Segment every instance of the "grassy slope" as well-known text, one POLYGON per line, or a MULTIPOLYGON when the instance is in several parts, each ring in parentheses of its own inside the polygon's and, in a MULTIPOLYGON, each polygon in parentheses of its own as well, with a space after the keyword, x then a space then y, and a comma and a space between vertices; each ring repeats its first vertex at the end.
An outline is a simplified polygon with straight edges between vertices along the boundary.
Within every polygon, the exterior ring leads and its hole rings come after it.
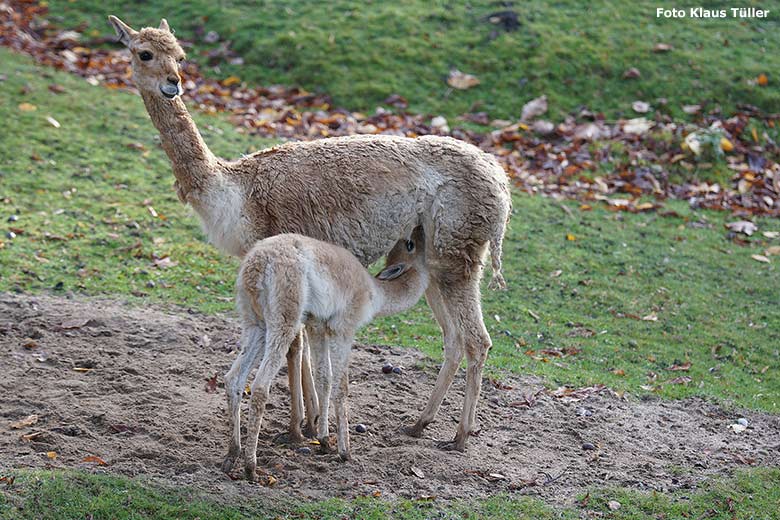
MULTIPOLYGON (((552 384, 601 382, 638 392, 648 370, 658 371, 662 380, 673 376, 662 368, 686 357, 693 361, 692 386, 665 386, 661 393, 669 397, 700 393, 774 411, 777 397, 778 277, 775 266, 756 263, 748 257, 762 247, 740 247, 723 240, 724 214, 680 212, 695 220, 709 219, 713 229, 688 227, 684 220, 646 215, 618 215, 598 210, 569 217, 549 200, 519 196, 506 247, 506 267, 511 291, 486 294, 485 311, 496 345, 490 359, 490 370, 507 369, 546 376, 552 384), (581 345, 583 353, 563 360, 533 361, 523 350, 581 345), (590 338, 569 337, 569 321, 606 333, 590 338), (658 323, 615 318, 608 310, 644 315, 655 310, 658 323), (720 361, 711 359, 710 348, 722 344, 720 361), (624 368, 626 376, 611 374, 610 368, 624 368), (535 312, 542 320, 537 324, 527 310, 535 312)), ((230 309, 235 264, 204 244, 194 218, 174 199, 168 162, 155 143, 153 129, 138 97, 89 86, 84 80, 32 65, 29 59, 0 50, 6 80, 0 82, 0 119, 16 131, 0 134, 0 202, 3 232, 14 226, 25 231, 14 239, 0 238, 0 290, 51 291, 61 282, 63 291, 112 294, 135 301, 181 303, 208 312, 230 309), (179 264, 169 269, 153 268, 150 254, 168 255, 179 264), (144 205, 147 198, 166 220, 152 217, 144 205), (46 87, 54 83, 64 86, 65 94, 53 95, 46 87), (46 123, 47 114, 63 124, 58 130, 46 123), (22 102, 34 104, 38 110, 25 112, 18 108, 22 102), (66 241, 46 239, 44 233, 64 237, 66 241), (143 143, 145 151, 126 146, 130 143, 143 143), (18 222, 4 222, 11 213, 19 216, 18 222)), ((16 487, 0 487, 0 516, 4 518, 82 518, 86 509, 96 518, 239 518, 269 514, 266 504, 223 505, 188 490, 171 491, 121 478, 70 473, 20 472, 16 487)), ((617 497, 625 508, 613 518, 643 518, 662 513, 672 516, 689 510, 703 514, 715 507, 714 518, 731 518, 726 499, 731 497, 745 518, 762 518, 760 512, 776 509, 780 496, 777 470, 755 470, 696 495, 648 495, 622 490, 594 490, 587 508, 607 512, 606 501, 617 497)), ((279 513, 304 518, 521 518, 577 517, 577 510, 553 511, 538 501, 500 496, 487 501, 448 504, 413 502, 386 503, 380 500, 332 501, 282 507, 279 513)), ((437 356, 440 341, 428 311, 422 305, 405 316, 377 323, 364 333, 365 340, 407 343, 437 356)), ((213 149, 230 156, 263 146, 263 142, 239 136, 218 117, 196 117, 213 149)), ((762 230, 779 228, 774 221, 761 221, 762 230)))
MULTIPOLYGON (((359 2, 337 0, 332 2, 267 0, 259 4, 250 0, 190 1, 159 0, 155 2, 128 2, 114 12, 132 25, 156 25, 166 15, 182 37, 193 38, 193 28, 200 24, 232 41, 236 50, 247 59, 242 67, 223 66, 218 76, 234 74, 253 82, 295 84, 332 93, 338 105, 370 111, 388 95, 396 92, 409 98, 412 110, 454 116, 473 109, 486 111, 493 117, 518 117, 523 103, 542 94, 548 95, 553 119, 583 104, 612 117, 631 114, 630 104, 637 99, 653 103, 662 96, 670 101, 665 109, 680 117, 682 104, 705 102, 721 104, 728 113, 740 102, 752 103, 772 112, 780 112, 780 94, 773 72, 780 68, 780 12, 775 8, 767 20, 667 20, 654 17, 658 2, 647 0, 628 2, 567 0, 515 2, 522 26, 515 32, 498 31, 496 38, 489 37, 497 27, 484 20, 487 15, 503 9, 497 1, 416 0, 359 2), (449 92, 444 80, 452 66, 480 77, 482 84, 472 90, 449 92), (674 50, 663 55, 650 52, 657 42, 673 44, 674 50), (762 72, 771 75, 768 87, 747 84, 762 72), (623 73, 634 66, 643 74, 639 80, 623 80, 623 73)), ((109 34, 104 3, 98 0, 52 1, 51 13, 69 27, 85 22, 91 35, 109 34)), ((709 8, 726 8, 733 4, 719 1, 706 3, 709 8)), ((198 41, 192 57, 209 47, 198 41)), ((673 7, 698 6, 702 3, 684 1, 673 7)), ((739 5, 773 6, 750 0, 739 5)))
MULTIPOLYGON (((516 195, 514 214, 505 246, 505 266, 509 292, 485 292, 484 313, 495 344, 489 360, 489 368, 542 375, 553 385, 601 383, 640 394, 650 371, 658 373, 658 384, 682 374, 665 370, 674 363, 692 362, 690 385, 662 385, 658 393, 670 397, 700 394, 776 412, 780 394, 777 342, 780 337, 780 275, 775 264, 758 263, 749 257, 771 243, 757 237, 749 248, 726 241, 722 224, 729 215, 709 212, 692 213, 680 204, 671 204, 684 218, 615 214, 599 208, 569 216, 549 200, 516 195), (582 347, 582 353, 562 359, 542 355, 539 349, 582 347), (621 313, 643 317, 656 313, 658 322, 615 317, 621 313), (575 323, 598 334, 591 337, 576 336, 575 323)), ((27 59, 0 50, 9 78, 0 84, 0 117, 18 130, 3 135, 0 148, 0 196, 4 229, 19 228, 25 232, 14 239, 0 238, 0 290, 50 290, 109 293, 190 306, 207 312, 231 310, 236 263, 205 244, 195 218, 175 198, 168 161, 155 142, 155 132, 138 97, 87 85, 83 80, 33 66, 27 59), (154 267, 152 255, 167 256, 179 264, 169 268, 154 267), (65 86, 65 94, 52 95, 46 87, 53 82, 65 86), (56 129, 44 121, 47 114, 57 118, 63 127, 56 129), (165 219, 153 217, 146 208, 147 199, 165 219), (34 112, 19 111, 22 101, 38 106, 34 112), (4 222, 11 213, 19 216, 18 222, 4 222), (126 146, 141 142, 145 151, 126 146), (46 239, 46 232, 66 240, 46 239)), ((363 331, 361 340, 417 346, 435 358, 440 356, 440 335, 428 308, 422 303, 403 316, 379 320, 363 331)), ((217 117, 197 117, 215 151, 231 157, 265 143, 238 135, 217 117)), ((758 221, 762 230, 780 229, 776 221, 758 221)))

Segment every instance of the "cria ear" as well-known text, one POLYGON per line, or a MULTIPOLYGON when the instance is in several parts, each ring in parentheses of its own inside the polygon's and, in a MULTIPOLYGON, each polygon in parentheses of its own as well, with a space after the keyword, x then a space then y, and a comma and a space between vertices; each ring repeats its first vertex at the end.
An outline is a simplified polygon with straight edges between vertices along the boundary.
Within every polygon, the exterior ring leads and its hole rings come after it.
POLYGON ((164 31, 171 32, 172 32, 166 19, 162 17, 159 27, 159 29, 164 31))
POLYGON ((395 264, 380 272, 376 277, 380 280, 388 281, 393 280, 397 278, 406 271, 406 264, 395 264))
POLYGON ((118 38, 118 41, 124 44, 125 46, 129 46, 130 42, 132 38, 137 32, 118 18, 116 16, 110 15, 108 18, 116 33, 118 38))

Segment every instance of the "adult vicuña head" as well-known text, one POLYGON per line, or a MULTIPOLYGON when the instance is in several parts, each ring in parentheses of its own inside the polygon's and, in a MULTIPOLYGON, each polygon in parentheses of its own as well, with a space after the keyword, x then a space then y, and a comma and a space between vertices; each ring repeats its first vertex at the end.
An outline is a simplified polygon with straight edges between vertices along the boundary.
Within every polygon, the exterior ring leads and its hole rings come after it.
POLYGON ((171 99, 183 93, 181 86, 180 69, 180 64, 185 58, 185 54, 182 48, 171 31, 166 19, 162 19, 158 29, 149 27, 136 31, 112 14, 109 19, 121 42, 131 50, 133 78, 138 89, 160 95, 166 98, 171 99))

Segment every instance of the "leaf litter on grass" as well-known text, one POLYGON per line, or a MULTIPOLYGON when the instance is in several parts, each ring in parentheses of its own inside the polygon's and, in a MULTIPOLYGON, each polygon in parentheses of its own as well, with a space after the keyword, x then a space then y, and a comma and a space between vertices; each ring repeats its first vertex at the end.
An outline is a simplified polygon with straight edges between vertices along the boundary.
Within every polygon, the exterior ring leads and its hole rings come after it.
MULTIPOLYGON (((371 115, 333 107, 329 96, 277 85, 251 88, 234 75, 221 80, 205 77, 195 63, 186 63, 183 68, 183 84, 187 97, 203 112, 227 112, 239 131, 272 138, 307 139, 359 134, 417 135, 448 135, 474 144, 497 157, 520 190, 584 201, 608 201, 619 194, 624 202, 608 206, 615 211, 653 211, 668 197, 688 200, 692 207, 727 210, 746 216, 761 214, 780 216, 780 168, 777 145, 764 130, 759 136, 757 125, 773 129, 780 120, 779 114, 765 114, 748 104, 729 117, 716 110, 704 111, 701 104, 686 105, 685 111, 698 117, 696 124, 683 124, 653 109, 648 102, 635 106, 650 117, 607 122, 602 115, 583 108, 556 125, 545 120, 530 127, 522 122, 493 121, 485 114, 463 114, 463 121, 476 121, 489 128, 477 129, 432 124, 437 117, 404 112, 406 104, 388 103, 391 109, 380 107, 371 115), (695 153, 709 150, 727 173, 721 181, 698 180, 715 166, 706 158, 695 153), (674 178, 677 171, 686 172, 682 179, 674 178)), ((83 76, 93 85, 103 84, 109 88, 133 90, 129 56, 124 50, 109 50, 99 47, 111 38, 88 39, 76 30, 61 30, 48 22, 46 3, 19 0, 6 2, 7 9, 0 11, 0 44, 34 56, 39 62, 83 76)), ((473 88, 480 82, 476 77, 454 70, 448 80, 455 83, 454 88, 473 88)), ((543 113, 543 96, 527 102, 524 117, 532 119, 543 113)), ((240 63, 228 48, 209 51, 217 63, 224 60, 240 63)), ((674 47, 665 43, 654 44, 653 52, 672 52, 674 47)))

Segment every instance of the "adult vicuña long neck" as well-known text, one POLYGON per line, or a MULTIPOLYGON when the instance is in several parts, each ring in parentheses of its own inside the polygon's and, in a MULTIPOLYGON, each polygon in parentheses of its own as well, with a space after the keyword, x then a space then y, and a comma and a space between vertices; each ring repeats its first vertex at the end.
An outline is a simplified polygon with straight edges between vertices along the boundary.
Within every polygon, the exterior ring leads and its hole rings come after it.
POLYGON ((169 157, 178 185, 177 191, 183 202, 189 202, 188 194, 199 191, 206 187, 208 177, 214 174, 219 161, 207 146, 180 97, 166 99, 158 93, 141 92, 149 116, 160 134, 163 148, 169 157))
POLYGON ((414 267, 396 279, 387 281, 373 278, 374 283, 381 301, 375 316, 387 316, 402 312, 414 306, 420 299, 426 290, 428 283, 428 274, 426 270, 414 267))

